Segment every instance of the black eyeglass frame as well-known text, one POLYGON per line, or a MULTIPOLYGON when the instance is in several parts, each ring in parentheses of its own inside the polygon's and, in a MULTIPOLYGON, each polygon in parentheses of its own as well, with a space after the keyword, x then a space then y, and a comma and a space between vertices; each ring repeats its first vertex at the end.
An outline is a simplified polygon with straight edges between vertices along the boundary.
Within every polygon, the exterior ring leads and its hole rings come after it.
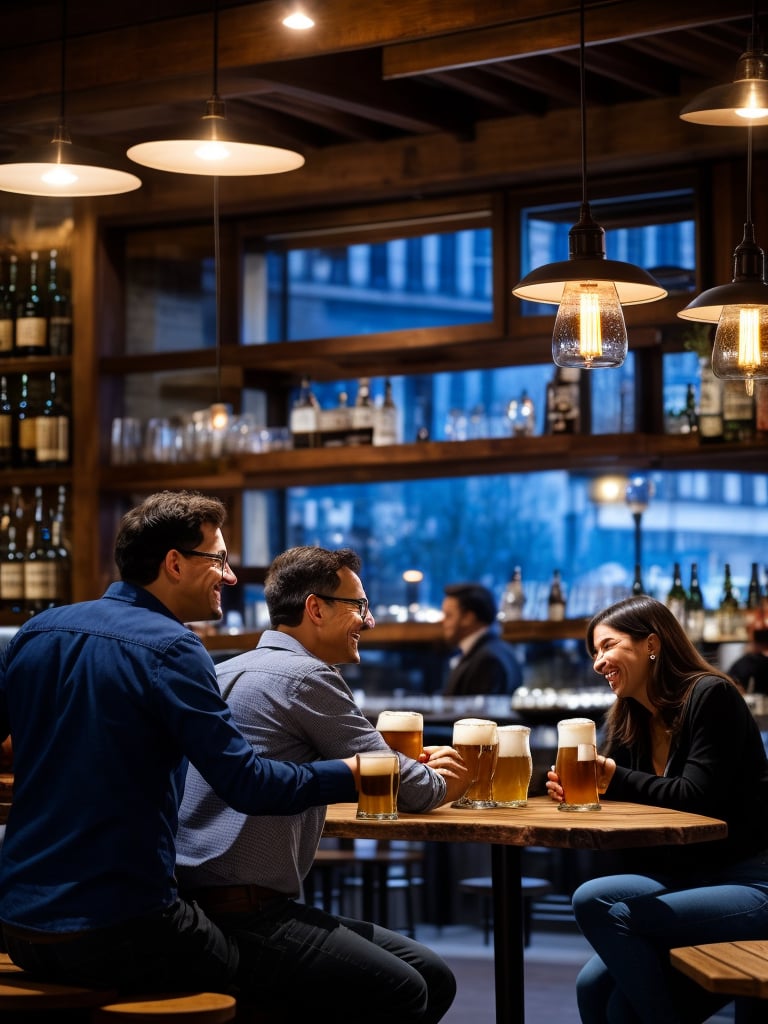
POLYGON ((366 620, 369 610, 369 602, 367 598, 350 598, 331 595, 326 595, 315 593, 316 597, 327 602, 332 602, 336 601, 357 606, 358 612, 363 622, 366 620))
POLYGON ((223 579, 228 563, 228 552, 224 551, 216 552, 207 552, 195 550, 176 548, 177 551, 184 556, 204 557, 219 562, 221 570, 221 575, 223 579))

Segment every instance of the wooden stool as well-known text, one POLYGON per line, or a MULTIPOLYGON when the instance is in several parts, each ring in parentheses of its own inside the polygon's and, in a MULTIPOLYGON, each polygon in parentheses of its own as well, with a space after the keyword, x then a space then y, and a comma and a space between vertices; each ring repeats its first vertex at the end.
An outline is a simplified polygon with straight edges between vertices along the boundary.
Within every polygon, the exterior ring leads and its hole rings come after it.
MULTIPOLYGON (((490 876, 483 876, 464 879, 458 883, 459 891, 471 894, 480 895, 483 901, 483 912, 484 944, 489 944, 492 923, 491 908, 492 880, 490 876)), ((532 920, 532 901, 535 896, 544 894, 550 891, 552 887, 551 883, 545 879, 523 876, 521 881, 524 910, 524 942, 527 947, 530 943, 532 920)))
POLYGON ((161 994, 139 998, 119 1000, 99 1007, 93 1016, 94 1024, 118 1024, 122 1022, 139 1021, 149 1024, 156 1022, 192 1024, 222 1024, 235 1018, 236 1002, 233 997, 225 994, 203 992, 199 993, 173 995, 161 994))

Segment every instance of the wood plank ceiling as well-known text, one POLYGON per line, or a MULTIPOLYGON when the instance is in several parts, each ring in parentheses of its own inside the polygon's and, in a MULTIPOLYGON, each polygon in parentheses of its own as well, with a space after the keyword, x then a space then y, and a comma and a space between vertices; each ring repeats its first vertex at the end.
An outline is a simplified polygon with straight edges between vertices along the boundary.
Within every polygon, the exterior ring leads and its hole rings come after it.
MULTIPOLYGON (((433 136, 449 136, 459 145, 472 144, 497 123, 548 126, 550 150, 559 148, 558 125, 568 124, 572 140, 578 134, 579 72, 579 4, 564 0, 306 0, 318 19, 315 29, 301 34, 282 27, 283 0, 252 2, 219 1, 218 83, 229 117, 248 124, 261 140, 301 148, 309 160, 348 147, 424 144, 433 136)), ((170 133, 199 120, 213 85, 213 0, 67 0, 66 119, 75 141, 118 152, 137 141, 170 133)), ((672 132, 672 125, 657 127, 658 112, 673 120, 687 98, 715 83, 730 81, 751 29, 752 6, 742 0, 599 0, 586 9, 586 93, 591 119, 631 105, 638 135, 672 132)), ((61 80, 62 4, 57 0, 4 0, 0 7, 0 159, 7 158, 20 143, 47 140, 58 118, 61 80)), ((741 147, 737 131, 687 128, 692 147, 741 147)), ((676 146, 677 127, 668 145, 676 146)))

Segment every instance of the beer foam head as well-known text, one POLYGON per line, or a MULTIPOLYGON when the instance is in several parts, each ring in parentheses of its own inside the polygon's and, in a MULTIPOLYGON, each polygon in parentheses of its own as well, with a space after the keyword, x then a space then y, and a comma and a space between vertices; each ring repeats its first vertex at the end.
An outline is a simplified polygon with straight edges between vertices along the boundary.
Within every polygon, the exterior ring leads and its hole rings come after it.
POLYGON ((358 753, 357 756, 360 774, 369 776, 376 775, 388 775, 399 768, 399 762, 396 754, 384 751, 372 752, 358 753))
POLYGON ((386 710, 379 713, 376 729, 380 731, 397 732, 404 732, 421 731, 423 727, 423 714, 413 711, 392 711, 386 710))
POLYGON ((498 734, 497 723, 491 720, 475 719, 471 718, 460 720, 454 723, 453 734, 453 743, 468 745, 486 745, 497 742, 498 734))
POLYGON ((580 744, 595 744, 595 722, 585 718, 573 718, 559 721, 558 724, 559 744, 566 746, 576 746, 580 744))
POLYGON ((527 756, 530 754, 529 743, 530 727, 517 725, 498 727, 499 757, 527 756))

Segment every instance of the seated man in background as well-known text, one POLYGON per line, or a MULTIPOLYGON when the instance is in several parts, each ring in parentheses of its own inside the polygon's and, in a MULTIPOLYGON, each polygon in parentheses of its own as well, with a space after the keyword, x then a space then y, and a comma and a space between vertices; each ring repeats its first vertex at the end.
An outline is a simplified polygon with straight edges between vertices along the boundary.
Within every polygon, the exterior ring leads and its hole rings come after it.
POLYGON ((511 645, 502 639, 496 626, 497 606, 492 592, 481 584, 468 582, 445 586, 443 605, 443 633, 446 643, 453 648, 459 647, 461 652, 456 662, 452 664, 443 693, 448 696, 499 694, 510 694, 522 684, 522 671, 511 645))
MULTIPOLYGON (((449 967, 425 946, 375 924, 338 917, 296 901, 312 863, 324 825, 325 807, 288 817, 250 818, 229 808, 194 770, 190 770, 181 812, 177 871, 183 891, 239 943, 244 996, 289 1021, 304 1014, 316 1024, 350 1024, 365 1018, 367 1024, 438 1022, 449 1008, 455 995, 455 981, 449 967)), ((277 557, 268 570, 264 592, 272 624, 255 649, 217 666, 220 687, 238 725, 258 753, 305 762, 388 747, 359 708, 336 665, 359 662, 358 643, 362 632, 375 626, 359 576, 360 560, 353 551, 298 546, 277 557)), ((468 781, 458 753, 446 746, 426 749, 425 764, 400 755, 399 807, 409 812, 425 812, 463 794, 468 781)))
POLYGON ((751 641, 745 651, 728 669, 728 675, 737 683, 744 693, 759 693, 768 694, 768 629, 764 628, 750 629, 751 641))

